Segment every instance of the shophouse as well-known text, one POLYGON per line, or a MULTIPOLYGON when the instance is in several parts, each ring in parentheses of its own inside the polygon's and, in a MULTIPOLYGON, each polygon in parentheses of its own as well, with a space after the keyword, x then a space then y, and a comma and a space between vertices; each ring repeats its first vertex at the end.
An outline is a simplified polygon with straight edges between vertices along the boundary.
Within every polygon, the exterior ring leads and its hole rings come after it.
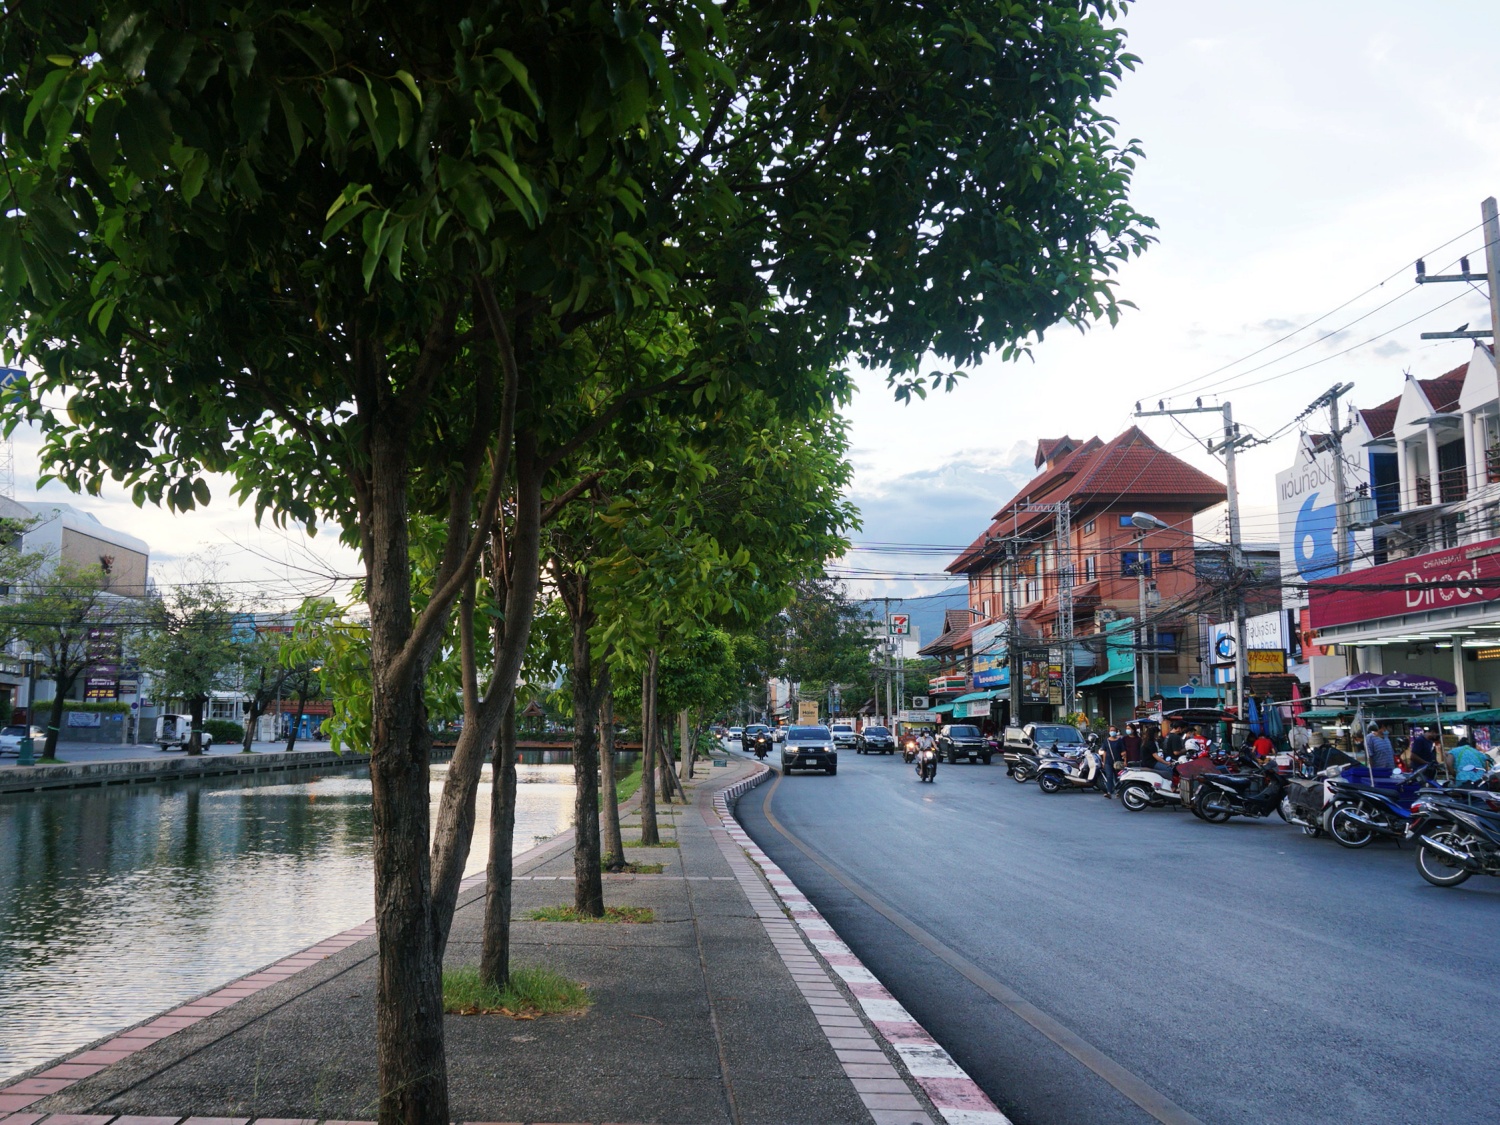
POLYGON ((1398 397, 1360 415, 1370 474, 1369 503, 1356 496, 1350 523, 1368 538, 1354 547, 1348 572, 1314 576, 1307 582, 1306 641, 1316 647, 1315 686, 1327 681, 1324 666, 1335 676, 1357 671, 1417 674, 1452 682, 1456 687, 1450 702, 1456 708, 1485 707, 1500 696, 1500 384, 1492 348, 1477 344, 1466 363, 1433 380, 1407 378, 1398 397))
POLYGON ((969 609, 950 612, 943 635, 922 651, 944 665, 932 685, 933 695, 947 696, 956 709, 990 704, 995 722, 1007 720, 1009 619, 1013 607, 1023 675, 1021 719, 1049 718, 1075 709, 1120 720, 1142 699, 1170 692, 1198 675, 1198 621, 1205 601, 1221 594, 1199 587, 1194 547, 1193 516, 1227 498, 1224 485, 1154 444, 1139 428, 1133 427, 1111 440, 1042 439, 1035 454, 1036 476, 997 511, 990 526, 946 568, 968 581, 969 609), (1141 529, 1131 517, 1144 511, 1165 526, 1141 529), (1075 695, 1067 700, 1068 671, 1072 672, 1075 695))

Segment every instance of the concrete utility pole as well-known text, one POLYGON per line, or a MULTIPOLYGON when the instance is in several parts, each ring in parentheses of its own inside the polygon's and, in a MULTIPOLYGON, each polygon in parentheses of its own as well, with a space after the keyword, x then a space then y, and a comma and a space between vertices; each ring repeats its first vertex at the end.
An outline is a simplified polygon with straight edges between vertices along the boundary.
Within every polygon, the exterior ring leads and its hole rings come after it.
POLYGON ((1254 439, 1241 435, 1233 420, 1231 403, 1226 402, 1219 406, 1202 406, 1200 398, 1194 407, 1167 409, 1161 402, 1157 411, 1142 411, 1138 402, 1135 417, 1166 416, 1205 413, 1218 413, 1222 416, 1223 438, 1217 445, 1211 441, 1205 444, 1209 452, 1222 454, 1225 466, 1228 513, 1228 529, 1230 560, 1230 579, 1234 597, 1235 668, 1235 696, 1238 713, 1243 718, 1246 671, 1246 617, 1242 582, 1245 576, 1235 458, 1236 449, 1254 439))
POLYGON ((1425 332, 1419 337, 1424 340, 1493 338, 1500 323, 1500 213, 1494 196, 1481 202, 1481 213, 1485 244, 1486 270, 1482 275, 1471 272, 1467 258, 1461 259, 1461 272, 1455 274, 1427 275, 1425 261, 1416 262, 1416 284, 1460 282, 1470 284, 1481 281, 1488 282, 1491 323, 1489 329, 1463 330, 1448 332, 1425 332))

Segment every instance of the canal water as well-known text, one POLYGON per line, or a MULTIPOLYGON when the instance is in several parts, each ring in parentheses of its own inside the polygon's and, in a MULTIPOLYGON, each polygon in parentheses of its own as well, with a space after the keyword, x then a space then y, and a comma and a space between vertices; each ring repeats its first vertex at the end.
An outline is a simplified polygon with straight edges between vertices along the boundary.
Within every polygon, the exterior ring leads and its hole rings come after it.
MULTIPOLYGON (((0 1081, 134 1023, 373 916, 371 783, 365 774, 330 772, 272 784, 246 778, 0 796, 0 1081)), ((573 794, 571 765, 521 765, 514 850, 519 853, 571 826, 573 794)), ((469 874, 485 868, 490 794, 486 768, 469 874)), ((434 813, 446 768, 436 765, 431 772, 434 813)))

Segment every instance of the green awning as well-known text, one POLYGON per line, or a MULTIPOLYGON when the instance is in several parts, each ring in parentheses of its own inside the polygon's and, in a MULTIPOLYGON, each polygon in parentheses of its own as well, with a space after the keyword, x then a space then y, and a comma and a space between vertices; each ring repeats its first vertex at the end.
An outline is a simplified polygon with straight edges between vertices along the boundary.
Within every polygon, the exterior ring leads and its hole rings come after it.
POLYGON ((1303 719, 1334 719, 1346 714, 1353 714, 1354 708, 1343 710, 1336 708, 1312 708, 1301 712, 1295 717, 1303 719))
MULTIPOLYGON (((1484 724, 1500 723, 1500 709, 1485 709, 1462 712, 1444 712, 1438 717, 1442 723, 1484 724)), ((1431 718, 1430 713, 1422 717, 1431 718)))
POLYGON ((952 713, 954 706, 953 702, 936 705, 929 710, 936 713, 952 713))
POLYGON ((998 689, 973 692, 962 696, 951 701, 952 704, 956 704, 991 700, 1000 696, 1002 692, 998 689))
POLYGON ((1120 669, 1101 674, 1078 682, 1075 686, 1079 688, 1116 685, 1131 683, 1134 679, 1134 671, 1129 669, 1120 669))

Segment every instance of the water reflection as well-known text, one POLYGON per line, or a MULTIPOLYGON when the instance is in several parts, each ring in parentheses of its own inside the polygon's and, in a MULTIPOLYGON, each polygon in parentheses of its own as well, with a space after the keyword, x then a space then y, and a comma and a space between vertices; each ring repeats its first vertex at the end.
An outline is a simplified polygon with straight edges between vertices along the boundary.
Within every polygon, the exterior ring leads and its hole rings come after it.
MULTIPOLYGON (((267 784, 241 778, 0 797, 0 1081, 371 917, 371 786, 366 776, 326 774, 291 783, 267 784)), ((515 851, 522 851, 570 826, 573 798, 571 765, 520 766, 515 851)), ((479 797, 475 847, 467 870, 482 871, 486 862, 489 792, 487 775, 479 797)), ((444 768, 433 768, 434 810, 444 768)))

